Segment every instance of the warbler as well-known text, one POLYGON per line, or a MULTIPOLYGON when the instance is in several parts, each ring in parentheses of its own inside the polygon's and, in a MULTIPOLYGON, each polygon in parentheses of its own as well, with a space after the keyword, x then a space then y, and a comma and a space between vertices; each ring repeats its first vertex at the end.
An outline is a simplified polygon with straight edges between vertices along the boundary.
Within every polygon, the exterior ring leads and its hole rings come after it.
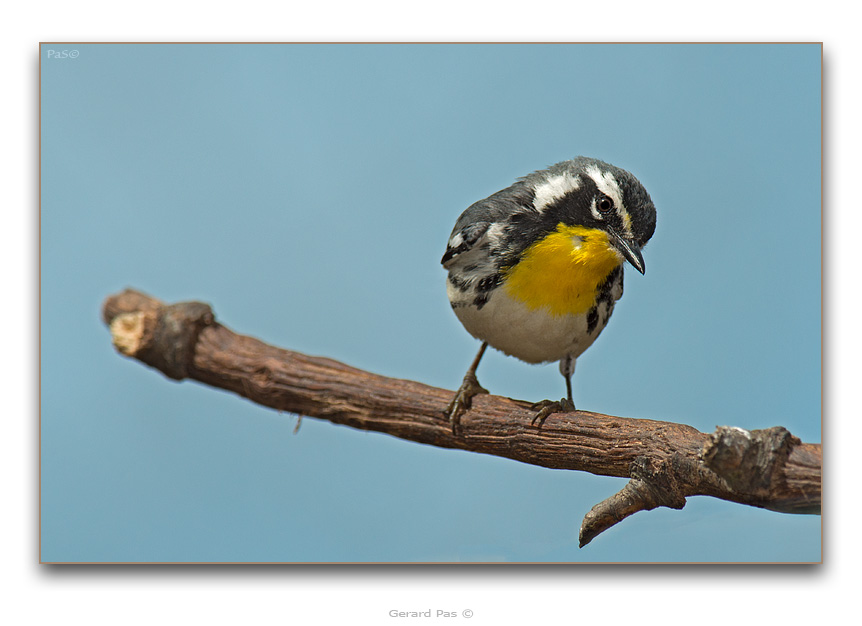
POLYGON ((511 186, 469 206, 457 219, 441 262, 448 272, 447 293, 451 306, 465 329, 482 343, 457 392, 445 411, 454 433, 460 433, 460 416, 471 407, 473 396, 487 392, 478 382, 475 372, 488 345, 528 363, 559 362, 568 395, 559 401, 544 400, 532 406, 538 411, 531 424, 541 426, 550 414, 576 410, 571 392, 576 360, 601 334, 623 292, 623 268, 626 261, 642 274, 646 273, 642 250, 655 232, 657 210, 643 185, 629 172, 597 159, 581 156, 523 176, 511 186))

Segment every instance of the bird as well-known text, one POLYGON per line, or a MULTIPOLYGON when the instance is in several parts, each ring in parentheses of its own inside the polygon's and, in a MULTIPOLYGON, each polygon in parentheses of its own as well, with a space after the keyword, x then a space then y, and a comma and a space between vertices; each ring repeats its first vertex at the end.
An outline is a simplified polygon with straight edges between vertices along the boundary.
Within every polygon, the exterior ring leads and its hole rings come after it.
POLYGON ((646 268, 642 250, 656 230, 656 209, 646 189, 630 172, 595 158, 580 156, 525 175, 510 186, 470 205, 457 219, 440 262, 448 273, 446 285, 450 305, 461 324, 481 345, 454 397, 444 411, 454 435, 461 434, 460 417, 472 407, 473 396, 489 392, 478 383, 476 370, 488 346, 530 364, 557 362, 565 380, 567 396, 558 401, 545 400, 531 405, 536 412, 531 424, 540 428, 551 414, 576 411, 571 386, 576 360, 593 343, 608 323, 616 302, 622 297, 625 262, 644 275, 646 268))

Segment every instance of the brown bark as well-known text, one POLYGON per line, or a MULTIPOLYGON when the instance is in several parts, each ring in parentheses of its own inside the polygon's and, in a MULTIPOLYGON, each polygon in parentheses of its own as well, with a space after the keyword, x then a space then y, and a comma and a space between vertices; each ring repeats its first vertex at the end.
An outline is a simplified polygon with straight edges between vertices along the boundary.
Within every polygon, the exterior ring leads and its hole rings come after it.
POLYGON ((216 321, 208 304, 193 302, 166 305, 144 293, 128 290, 105 299, 103 316, 118 351, 154 367, 175 380, 188 378, 239 394, 263 406, 437 446, 496 455, 549 468, 579 470, 601 475, 631 478, 623 490, 594 507, 584 518, 580 531, 581 545, 634 512, 662 506, 681 509, 687 496, 703 495, 788 513, 820 513, 821 445, 802 443, 780 426, 755 432, 723 426, 714 434, 705 434, 687 425, 643 419, 617 417, 582 411, 552 414, 540 429, 532 425, 531 403, 490 395, 475 396, 472 408, 461 417, 462 432, 454 436, 444 412, 453 392, 410 381, 379 376, 326 358, 314 357, 271 346, 251 337, 236 334, 216 321))

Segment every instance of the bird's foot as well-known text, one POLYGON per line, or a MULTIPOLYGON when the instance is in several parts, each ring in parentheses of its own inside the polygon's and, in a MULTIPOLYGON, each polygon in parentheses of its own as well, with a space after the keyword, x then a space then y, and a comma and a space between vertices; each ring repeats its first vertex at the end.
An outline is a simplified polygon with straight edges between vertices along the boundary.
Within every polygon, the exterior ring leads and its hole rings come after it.
POLYGON ((489 392, 480 385, 474 373, 468 372, 465 376, 460 387, 444 412, 444 416, 448 417, 454 435, 459 435, 461 431, 460 424, 460 419, 461 415, 471 408, 473 397, 480 394, 488 394, 489 392))
POLYGON ((554 413, 559 413, 572 412, 576 410, 574 403, 565 397, 558 401, 544 400, 534 404, 530 407, 534 410, 538 410, 538 412, 531 421, 531 425, 537 426, 540 430, 548 416, 554 413))

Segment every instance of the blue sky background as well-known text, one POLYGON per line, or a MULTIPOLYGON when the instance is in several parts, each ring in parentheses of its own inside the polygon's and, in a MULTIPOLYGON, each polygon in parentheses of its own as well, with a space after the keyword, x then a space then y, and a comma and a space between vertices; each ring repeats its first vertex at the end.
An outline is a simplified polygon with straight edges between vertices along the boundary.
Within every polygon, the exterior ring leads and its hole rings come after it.
MULTIPOLYGON (((690 498, 682 512, 663 509, 636 514, 578 550, 577 529, 590 507, 619 490, 626 480, 534 467, 499 458, 430 447, 306 418, 294 436, 295 419, 193 382, 176 383, 114 352, 99 313, 103 298, 130 285, 169 302, 195 299, 212 303, 219 322, 278 346, 337 359, 375 372, 455 389, 478 346, 449 310, 440 260, 451 227, 463 208, 531 171, 583 153, 631 170, 647 187, 658 209, 657 233, 645 250, 647 276, 628 271, 625 294, 603 336, 579 360, 574 383, 578 407, 606 413, 687 423, 707 433, 724 424, 751 429, 782 425, 806 442, 820 442, 820 45, 130 45, 76 45, 77 59, 41 58, 41 559, 50 561, 819 561, 820 517, 779 514, 706 498, 690 498)), ((555 365, 531 366, 489 351, 478 378, 493 393, 532 400, 562 396, 563 382, 555 365)))

